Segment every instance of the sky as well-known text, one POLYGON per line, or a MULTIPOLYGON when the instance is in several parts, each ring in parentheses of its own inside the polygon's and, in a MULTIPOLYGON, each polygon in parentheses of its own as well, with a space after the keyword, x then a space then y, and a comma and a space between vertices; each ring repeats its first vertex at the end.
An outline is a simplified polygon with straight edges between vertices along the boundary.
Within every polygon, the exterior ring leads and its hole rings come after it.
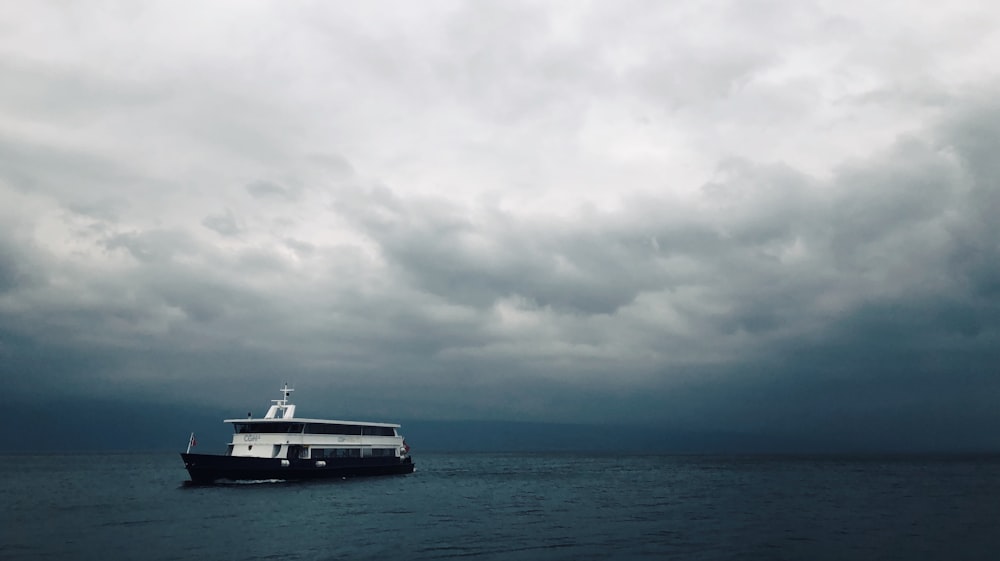
POLYGON ((1000 449, 1000 82, 1000 9, 991 2, 740 1, 120 2, 6 2, 0 9, 0 368, 6 400, 43 409, 58 404, 146 404, 160 416, 188 410, 261 413, 285 380, 294 385, 300 415, 313 417, 639 425, 670 431, 775 435, 898 449, 1000 449))

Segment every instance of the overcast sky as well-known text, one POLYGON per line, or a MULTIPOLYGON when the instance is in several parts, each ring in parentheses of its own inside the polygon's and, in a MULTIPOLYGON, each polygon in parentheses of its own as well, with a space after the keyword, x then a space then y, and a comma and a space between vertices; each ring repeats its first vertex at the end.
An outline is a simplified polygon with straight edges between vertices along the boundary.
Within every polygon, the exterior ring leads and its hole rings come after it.
POLYGON ((946 441, 1000 447, 1000 11, 993 2, 716 1, 694 2, 9 2, 0 7, 0 363, 5 395, 40 401, 100 397, 170 405, 185 400, 220 411, 263 409, 285 379, 294 384, 302 416, 638 423, 688 430, 796 431, 849 439, 874 434, 900 442, 946 441))

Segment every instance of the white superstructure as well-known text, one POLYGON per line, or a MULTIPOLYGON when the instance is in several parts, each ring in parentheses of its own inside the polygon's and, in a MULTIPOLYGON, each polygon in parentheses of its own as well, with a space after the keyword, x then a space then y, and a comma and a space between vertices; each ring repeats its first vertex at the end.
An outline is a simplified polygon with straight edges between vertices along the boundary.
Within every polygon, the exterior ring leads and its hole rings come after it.
POLYGON ((283 399, 273 400, 264 418, 226 419, 224 422, 234 424, 234 435, 225 455, 237 457, 269 458, 329 461, 336 458, 407 457, 409 449, 399 432, 400 425, 387 423, 320 419, 295 417, 295 405, 290 403, 289 397, 293 389, 286 384, 281 389, 283 399))

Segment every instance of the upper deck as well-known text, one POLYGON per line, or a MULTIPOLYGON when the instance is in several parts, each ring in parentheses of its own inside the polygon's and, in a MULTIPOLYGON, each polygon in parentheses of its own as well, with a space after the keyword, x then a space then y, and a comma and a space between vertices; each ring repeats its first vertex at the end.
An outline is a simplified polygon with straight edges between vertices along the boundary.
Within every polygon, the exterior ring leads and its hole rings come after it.
POLYGON ((400 428, 400 424, 373 422, 304 418, 295 418, 295 405, 290 403, 289 396, 293 389, 286 383, 282 389, 282 399, 272 400, 272 404, 264 418, 254 418, 248 414, 247 419, 227 419, 223 422, 232 423, 237 434, 261 433, 266 434, 324 434, 374 436, 399 436, 394 429, 400 428))
POLYGON ((377 436, 397 436, 395 429, 400 428, 398 424, 310 419, 305 418, 292 420, 280 419, 249 419, 232 419, 224 421, 233 424, 235 433, 239 434, 252 433, 275 434, 327 434, 377 436))
POLYGON ((375 426, 382 427, 401 428, 400 424, 360 421, 336 420, 323 419, 301 418, 294 418, 294 420, 290 420, 286 418, 271 419, 267 418, 248 418, 242 419, 227 419, 223 421, 226 423, 249 423, 274 424, 276 425, 294 423, 319 424, 330 424, 360 426, 375 426))

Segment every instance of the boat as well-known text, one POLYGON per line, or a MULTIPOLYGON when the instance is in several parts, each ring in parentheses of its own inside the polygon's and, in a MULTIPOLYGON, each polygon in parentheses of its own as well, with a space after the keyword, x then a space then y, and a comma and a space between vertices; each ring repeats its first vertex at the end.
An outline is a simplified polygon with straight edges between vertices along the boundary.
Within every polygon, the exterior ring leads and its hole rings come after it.
POLYGON ((273 400, 264 418, 227 419, 223 422, 233 424, 234 435, 224 454, 206 454, 190 453, 196 443, 194 433, 190 436, 187 451, 180 454, 193 484, 209 484, 223 480, 238 481, 332 479, 359 476, 387 475, 413 473, 415 465, 409 453, 410 448, 399 432, 400 425, 388 423, 301 418, 295 417, 295 405, 288 399, 294 390, 285 383, 281 389, 282 399, 273 400))

